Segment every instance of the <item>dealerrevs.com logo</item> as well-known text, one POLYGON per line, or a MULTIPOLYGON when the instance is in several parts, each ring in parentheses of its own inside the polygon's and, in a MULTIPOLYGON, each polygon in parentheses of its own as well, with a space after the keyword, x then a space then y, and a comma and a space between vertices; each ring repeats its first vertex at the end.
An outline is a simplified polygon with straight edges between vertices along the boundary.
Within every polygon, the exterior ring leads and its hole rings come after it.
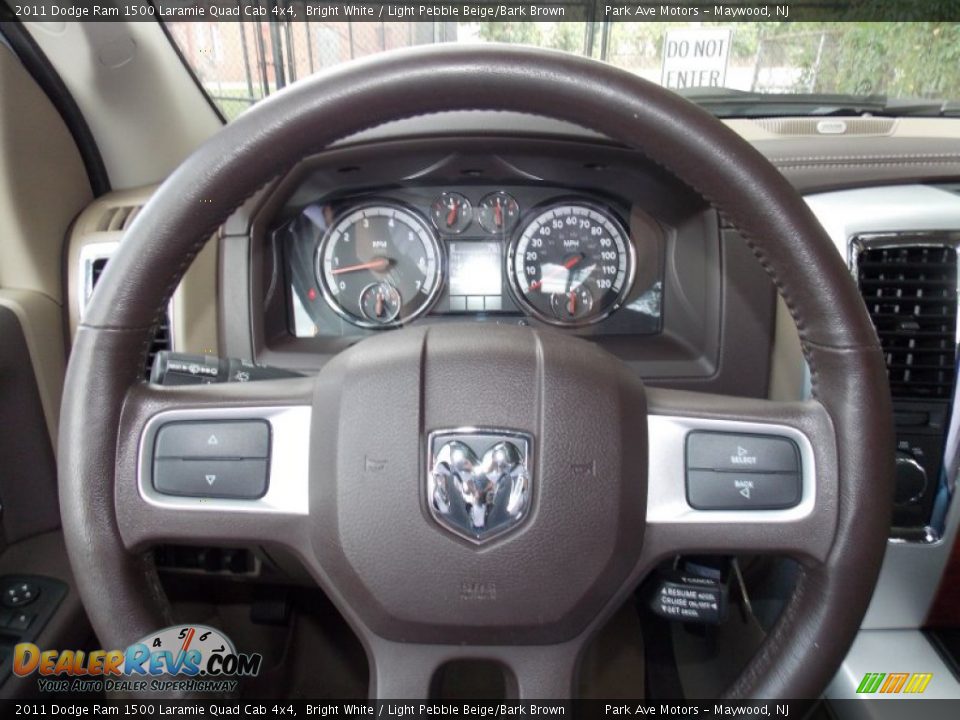
POLYGON ((37 674, 40 692, 60 692, 145 691, 230 692, 236 689, 239 677, 254 677, 260 672, 263 655, 238 653, 230 639, 214 628, 201 625, 170 626, 146 637, 122 650, 43 650, 31 643, 17 644, 14 649, 13 672, 20 677, 37 674))

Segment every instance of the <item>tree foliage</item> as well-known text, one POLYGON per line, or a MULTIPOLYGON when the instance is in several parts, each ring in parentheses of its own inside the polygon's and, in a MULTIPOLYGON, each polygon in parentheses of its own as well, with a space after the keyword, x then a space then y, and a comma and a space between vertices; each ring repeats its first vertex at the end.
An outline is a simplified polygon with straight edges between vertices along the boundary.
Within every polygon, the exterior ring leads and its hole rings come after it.
MULTIPOLYGON (((789 83, 772 88, 779 91, 867 94, 885 94, 896 97, 960 99, 960 24, 933 22, 757 22, 715 23, 703 22, 700 27, 722 26, 733 28, 731 63, 756 67, 759 71, 789 69, 789 83)), ((668 30, 678 28, 682 24, 665 22, 612 22, 605 60, 635 71, 657 67, 662 60, 663 37, 668 30)), ((485 40, 536 45, 582 54, 589 45, 586 36, 589 26, 585 23, 492 22, 480 23, 479 35, 485 40)), ((599 58, 600 42, 593 42, 594 56, 599 58)), ((760 84, 756 90, 771 89, 760 84)))
POLYGON ((587 24, 583 22, 557 22, 543 23, 488 21, 479 23, 479 35, 483 40, 516 44, 525 44, 583 54, 586 48, 586 40, 587 24))

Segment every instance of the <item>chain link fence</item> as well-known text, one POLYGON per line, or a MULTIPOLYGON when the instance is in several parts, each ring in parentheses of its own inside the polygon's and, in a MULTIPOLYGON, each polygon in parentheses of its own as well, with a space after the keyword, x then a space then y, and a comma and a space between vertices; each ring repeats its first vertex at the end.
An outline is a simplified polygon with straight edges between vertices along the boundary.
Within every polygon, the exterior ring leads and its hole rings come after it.
POLYGON ((349 22, 275 21, 225 22, 168 22, 167 27, 190 66, 211 98, 229 121, 256 102, 296 80, 342 62, 387 50, 425 44, 457 40, 457 24, 444 22, 349 22))
POLYGON ((835 83, 830 82, 830 68, 835 65, 839 49, 838 34, 833 32, 814 32, 793 33, 774 37, 761 38, 758 46, 751 89, 756 92, 777 93, 796 93, 833 92, 835 83))
MULTIPOLYGON (((462 41, 494 41, 550 47, 609 62, 656 82, 660 81, 664 35, 677 26, 669 23, 595 22, 483 22, 479 23, 375 21, 342 22, 272 20, 268 21, 170 22, 166 26, 202 85, 229 121, 259 100, 294 81, 340 63, 387 50, 425 44, 462 41)), ((827 24, 823 29, 782 24, 740 23, 733 25, 732 44, 724 79, 725 88, 766 93, 848 93, 858 95, 885 93, 905 97, 960 97, 960 25, 909 24, 905 27, 882 24, 827 24)))

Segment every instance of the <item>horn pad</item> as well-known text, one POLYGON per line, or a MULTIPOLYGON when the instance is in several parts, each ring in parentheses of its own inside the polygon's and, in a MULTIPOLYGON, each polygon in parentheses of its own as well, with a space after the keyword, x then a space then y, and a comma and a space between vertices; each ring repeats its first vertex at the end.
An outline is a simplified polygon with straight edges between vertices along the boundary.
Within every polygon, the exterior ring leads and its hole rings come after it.
POLYGON ((517 644, 562 642, 578 635, 624 583, 640 554, 645 520, 647 452, 646 405, 641 381, 620 361, 589 343, 553 330, 452 324, 384 333, 364 341, 334 358, 317 377, 311 433, 311 512, 316 519, 312 541, 323 575, 319 581, 372 631, 389 640, 446 643, 517 644))

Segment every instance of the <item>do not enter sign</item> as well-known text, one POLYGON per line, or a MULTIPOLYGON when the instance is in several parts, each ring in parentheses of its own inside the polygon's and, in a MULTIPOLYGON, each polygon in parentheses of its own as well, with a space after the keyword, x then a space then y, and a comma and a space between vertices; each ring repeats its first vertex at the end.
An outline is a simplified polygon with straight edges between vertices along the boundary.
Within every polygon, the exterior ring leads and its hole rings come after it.
POLYGON ((703 87, 723 87, 725 83, 732 33, 731 29, 698 28, 668 31, 664 37, 661 83, 664 87, 676 89, 703 87))

